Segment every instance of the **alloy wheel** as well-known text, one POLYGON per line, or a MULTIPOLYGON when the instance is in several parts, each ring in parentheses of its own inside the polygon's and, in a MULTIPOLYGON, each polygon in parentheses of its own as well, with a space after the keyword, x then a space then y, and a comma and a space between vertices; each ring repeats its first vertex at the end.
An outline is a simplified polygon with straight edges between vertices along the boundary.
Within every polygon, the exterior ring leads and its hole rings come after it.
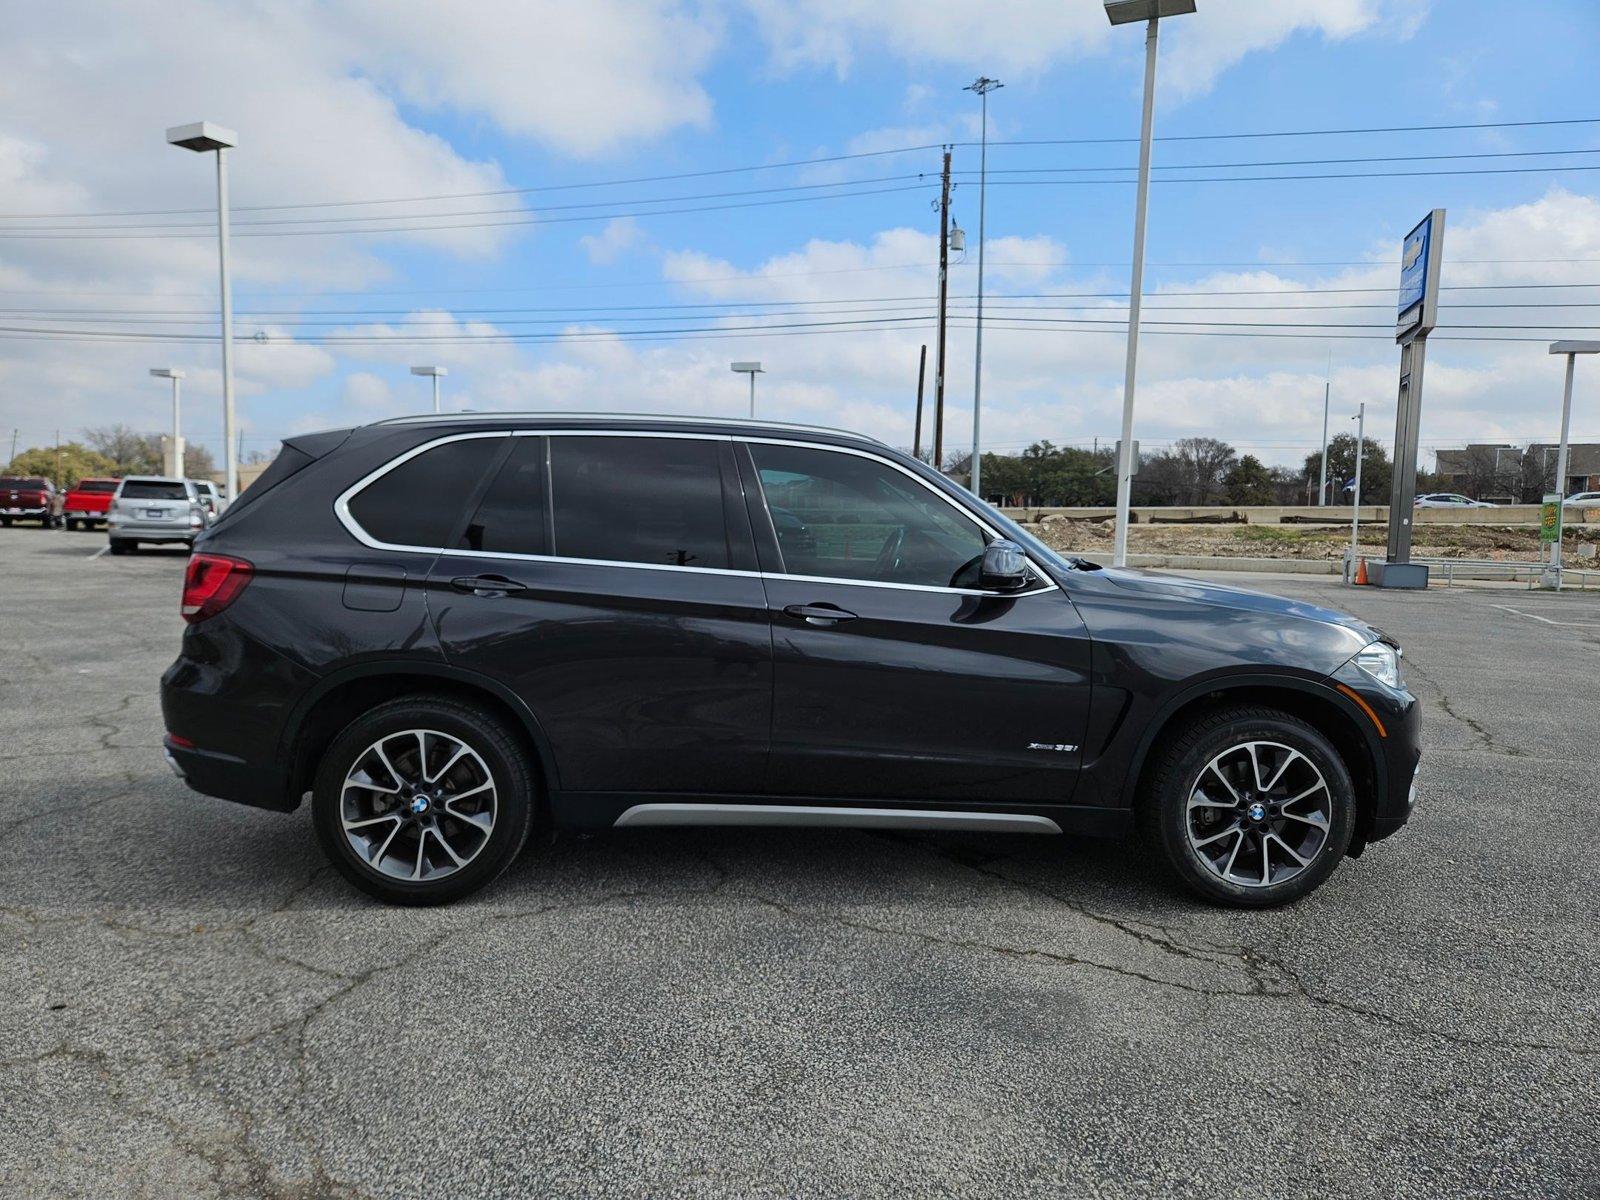
POLYGON ((1213 874, 1234 885, 1258 888, 1284 883, 1309 867, 1328 843, 1333 814, 1332 797, 1320 769, 1302 752, 1279 742, 1251 741, 1234 745, 1215 756, 1200 772, 1188 795, 1185 826, 1191 849, 1213 874))
POLYGON ((340 817, 344 835, 357 858, 374 872, 403 881, 432 881, 455 873, 477 858, 492 837, 497 811, 497 794, 492 775, 483 759, 461 739, 434 730, 410 729, 384 735, 355 758, 340 790, 340 817))

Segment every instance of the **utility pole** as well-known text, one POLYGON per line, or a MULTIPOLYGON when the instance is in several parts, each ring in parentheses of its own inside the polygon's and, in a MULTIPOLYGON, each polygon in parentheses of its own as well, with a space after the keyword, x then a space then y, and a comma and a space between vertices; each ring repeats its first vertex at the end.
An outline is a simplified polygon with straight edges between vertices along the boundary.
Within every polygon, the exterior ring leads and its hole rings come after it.
POLYGON ((925 343, 920 348, 915 415, 913 456, 921 460, 921 441, 922 437, 924 382, 927 359, 927 347, 925 343))
POLYGON ((56 455, 55 476, 54 481, 57 488, 61 488, 62 468, 62 450, 60 432, 59 428, 55 431, 56 455))
POLYGON ((1320 484, 1318 506, 1328 505, 1327 484, 1329 404, 1331 380, 1325 378, 1324 408, 1320 484))
POLYGON ((945 379, 946 373, 946 337, 948 290, 949 222, 951 151, 947 146, 943 156, 940 208, 939 267, 938 285, 939 289, 937 330, 934 411, 933 465, 936 470, 942 470, 945 379))
POLYGON ((16 450, 19 430, 14 427, 11 442, 11 454, 8 462, 16 460, 16 450))
POLYGON ((980 438, 984 286, 984 262, 986 197, 987 96, 989 92, 1003 86, 999 81, 981 76, 964 90, 975 91, 981 98, 982 108, 980 152, 980 172, 976 328, 974 374, 973 425, 969 480, 971 492, 981 499, 981 443, 980 438))

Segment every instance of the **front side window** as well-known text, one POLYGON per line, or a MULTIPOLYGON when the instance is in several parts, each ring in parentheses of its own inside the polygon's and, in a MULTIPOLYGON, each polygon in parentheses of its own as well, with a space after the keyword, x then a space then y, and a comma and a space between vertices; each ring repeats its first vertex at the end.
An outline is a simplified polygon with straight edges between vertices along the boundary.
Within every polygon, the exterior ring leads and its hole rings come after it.
POLYGON ((750 443, 751 449, 787 574, 940 587, 973 587, 987 539, 978 525, 919 482, 887 464, 871 458, 804 447, 750 443))
POLYGON ((729 568, 731 559, 723 500, 720 441, 676 438, 561 436, 549 438, 550 491, 553 507, 553 554, 562 557, 697 568, 729 568))
POLYGON ((440 549, 450 536, 471 496, 504 444, 503 436, 467 438, 440 444, 400 463, 357 493, 347 504, 351 516, 372 539, 391 545, 440 549))

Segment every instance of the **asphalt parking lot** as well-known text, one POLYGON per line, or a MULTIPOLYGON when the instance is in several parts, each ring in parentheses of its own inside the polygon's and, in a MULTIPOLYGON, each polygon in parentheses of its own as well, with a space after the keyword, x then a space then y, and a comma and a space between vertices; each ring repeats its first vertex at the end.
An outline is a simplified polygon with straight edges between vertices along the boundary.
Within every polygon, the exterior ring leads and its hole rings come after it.
POLYGON ((446 910, 388 910, 358 895, 324 865, 305 811, 282 817, 191 794, 161 761, 157 678, 176 653, 181 552, 91 558, 104 534, 0 530, 0 816, 0 1195, 34 1197, 978 1196, 1387 1197, 1600 1195, 1600 808, 1594 737, 1600 726, 1600 595, 1456 589, 1409 595, 1343 591, 1331 579, 1285 577, 1251 584, 1348 608, 1398 635, 1426 714, 1423 798, 1414 822, 1288 910, 1244 914, 1195 904, 1135 847, 1062 839, 837 832, 657 830, 539 844, 482 896, 446 910))

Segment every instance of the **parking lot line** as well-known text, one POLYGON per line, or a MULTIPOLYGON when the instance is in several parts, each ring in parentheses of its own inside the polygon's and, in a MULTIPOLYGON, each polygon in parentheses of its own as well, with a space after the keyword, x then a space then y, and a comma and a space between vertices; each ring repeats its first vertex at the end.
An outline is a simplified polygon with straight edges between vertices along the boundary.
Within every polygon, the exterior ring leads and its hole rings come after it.
POLYGON ((1600 622, 1576 621, 1560 621, 1527 612, 1505 605, 1494 604, 1489 607, 1554 626, 1600 628, 1600 622))
POLYGON ((109 549, 109 544, 102 547, 98 550, 87 557, 90 559, 95 559, 107 553, 109 549))

